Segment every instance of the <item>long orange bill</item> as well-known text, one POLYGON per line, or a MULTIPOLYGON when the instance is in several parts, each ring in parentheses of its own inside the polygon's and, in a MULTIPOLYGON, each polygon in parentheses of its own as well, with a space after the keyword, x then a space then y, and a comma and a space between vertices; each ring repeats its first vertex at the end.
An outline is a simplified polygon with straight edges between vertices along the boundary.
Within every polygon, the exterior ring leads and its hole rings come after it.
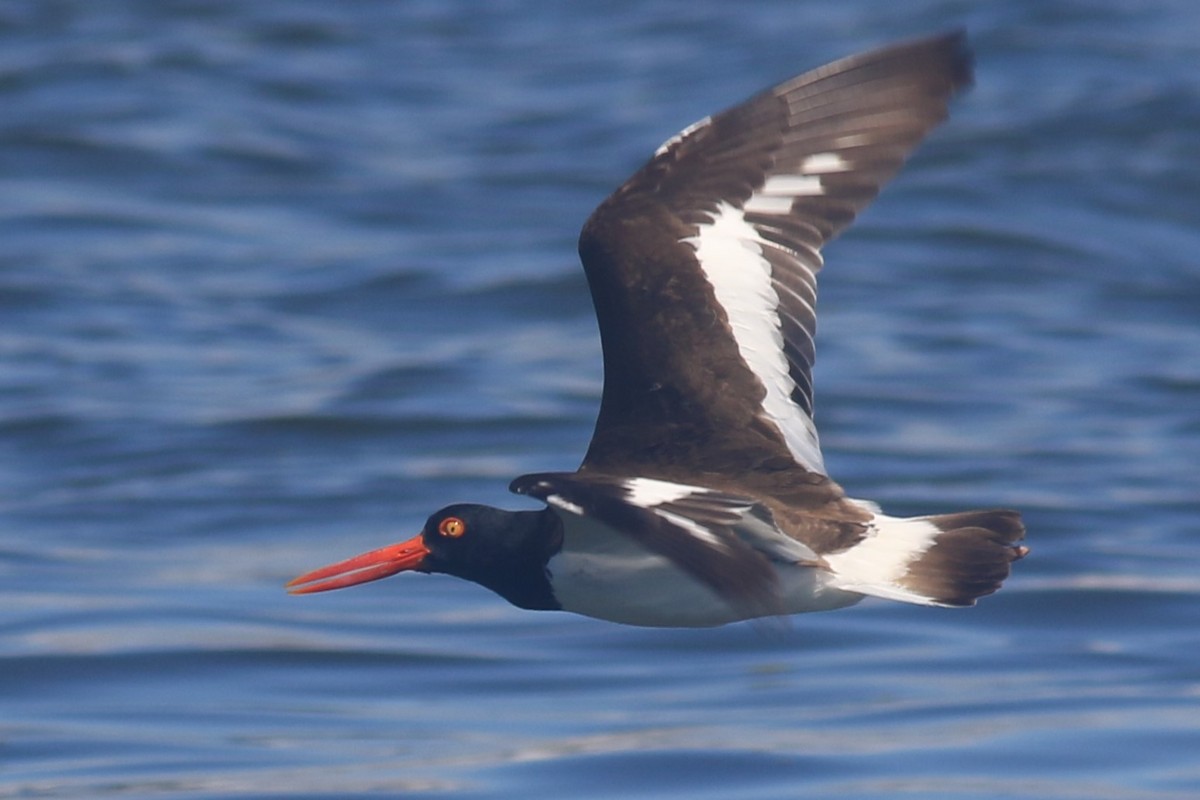
POLYGON ((425 556, 430 552, 419 534, 409 540, 372 551, 303 574, 286 583, 286 587, 291 594, 307 594, 342 588, 377 580, 400 572, 419 568, 425 556))

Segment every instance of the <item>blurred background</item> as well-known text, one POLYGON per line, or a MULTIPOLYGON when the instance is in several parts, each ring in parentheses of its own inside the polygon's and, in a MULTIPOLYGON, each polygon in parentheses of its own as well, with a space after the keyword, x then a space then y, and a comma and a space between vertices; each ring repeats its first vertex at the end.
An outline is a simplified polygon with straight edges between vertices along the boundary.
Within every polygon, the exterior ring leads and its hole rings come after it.
POLYGON ((788 798, 1194 798, 1200 788, 1200 194, 1200 5, 1188 0, 881 0, 605 2, 2 0, 0 17, 0 798, 467 797, 788 798), (461 499, 530 508, 505 488, 521 472, 574 469, 589 438, 601 387, 599 344, 574 241, 585 216, 665 139, 690 122, 822 62, 890 41, 966 25, 977 53, 977 85, 858 224, 829 248, 822 283, 817 416, 830 473, 852 493, 900 515, 1004 505, 1024 510, 1032 552, 1003 591, 973 610, 952 612, 869 601, 849 611, 700 631, 632 629, 563 614, 521 612, 473 584, 414 574, 327 596, 288 598, 281 584, 298 572, 412 535, 435 508, 461 499))

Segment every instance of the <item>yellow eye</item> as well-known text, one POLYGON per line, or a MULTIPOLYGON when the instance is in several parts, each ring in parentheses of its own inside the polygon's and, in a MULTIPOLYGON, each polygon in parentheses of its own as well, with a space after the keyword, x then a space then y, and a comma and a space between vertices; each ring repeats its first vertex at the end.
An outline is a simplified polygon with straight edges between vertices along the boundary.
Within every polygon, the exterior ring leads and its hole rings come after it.
POLYGON ((466 525, 460 518, 451 516, 444 519, 439 523, 438 531, 441 535, 452 538, 457 538, 462 536, 466 531, 466 525))

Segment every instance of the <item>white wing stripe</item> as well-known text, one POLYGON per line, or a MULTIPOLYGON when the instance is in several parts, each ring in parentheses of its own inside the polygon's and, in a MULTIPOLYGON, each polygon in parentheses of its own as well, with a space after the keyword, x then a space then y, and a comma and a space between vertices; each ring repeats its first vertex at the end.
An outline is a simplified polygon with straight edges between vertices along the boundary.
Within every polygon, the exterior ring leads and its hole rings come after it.
POLYGON ((763 186, 748 199, 743 207, 745 212, 765 214, 790 214, 794 199, 801 196, 819 196, 824 194, 824 188, 818 175, 775 174, 768 177, 763 186))
POLYGON ((849 171, 854 167, 837 152, 824 152, 809 156, 801 163, 801 171, 806 175, 814 175, 849 171))
POLYGON ((700 524, 684 516, 660 509, 654 508, 654 512, 698 539, 707 543, 712 546, 724 551, 729 551, 729 544, 700 524))
POLYGON ((551 494, 544 498, 547 503, 575 515, 584 516, 586 512, 584 508, 577 504, 567 500, 559 495, 551 494))
POLYGON ((785 195, 767 195, 755 193, 747 200, 744 206, 745 211, 751 213, 785 215, 790 214, 794 197, 785 195))
POLYGON ((692 495, 707 493, 707 490, 693 486, 655 479, 640 477, 635 477, 621 482, 626 494, 626 499, 632 504, 645 508, 676 501, 692 495))
POLYGON ((815 175, 804 174, 798 175, 777 174, 769 176, 758 193, 774 196, 780 195, 787 196, 803 196, 823 195, 824 191, 820 178, 815 175))
POLYGON ((658 507, 689 497, 711 494, 711 491, 700 487, 641 477, 637 477, 622 481, 627 500, 632 504, 649 510, 697 538, 723 550, 728 550, 728 544, 719 537, 696 522, 686 517, 658 507))
POLYGON ((780 301, 773 285, 770 264, 763 255, 763 247, 769 245, 746 220, 742 211, 726 202, 720 202, 710 224, 700 226, 696 236, 685 239, 695 250, 702 270, 727 316, 742 359, 766 389, 762 413, 779 428, 793 457, 805 467, 825 474, 814 422, 790 398, 795 387, 784 352, 779 311, 780 301))

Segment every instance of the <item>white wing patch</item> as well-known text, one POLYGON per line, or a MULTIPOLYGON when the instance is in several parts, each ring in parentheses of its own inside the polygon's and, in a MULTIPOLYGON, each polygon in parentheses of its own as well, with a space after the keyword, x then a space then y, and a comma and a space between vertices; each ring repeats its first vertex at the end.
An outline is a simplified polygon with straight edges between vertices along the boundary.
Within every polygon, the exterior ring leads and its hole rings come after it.
POLYGON ((805 174, 797 175, 780 174, 770 176, 759 191, 755 192, 744 204, 743 211, 751 213, 774 214, 789 214, 796 196, 818 196, 824 194, 824 189, 818 176, 805 174))
POLYGON ((705 493, 705 489, 698 487, 661 480, 641 477, 634 477, 621 482, 628 501, 634 504, 644 508, 675 501, 694 494, 705 493))
MULTIPOLYGON (((811 418, 790 399, 796 386, 789 373, 778 311, 780 300, 772 284, 771 265, 763 255, 764 240, 746 219, 743 211, 726 202, 720 202, 710 224, 700 226, 697 235, 684 240, 694 248, 701 268, 726 314, 741 357, 766 389, 762 411, 780 430, 793 458, 808 469, 824 474, 824 467, 815 426, 811 418)), ((791 204, 791 196, 780 196, 778 200, 791 204)), ((754 195, 747 204, 748 209, 759 195, 754 195)))
POLYGON ((848 171, 852 168, 852 164, 842 157, 838 152, 825 152, 812 155, 805 158, 801 165, 801 170, 804 175, 811 176, 848 171))
POLYGON ((727 550, 728 546, 721 538, 701 525, 686 517, 658 507, 691 496, 710 494, 708 490, 702 488, 649 478, 637 477, 622 482, 628 502, 648 509, 689 533, 696 538, 723 550, 727 550))
POLYGON ((545 496, 544 501, 550 505, 566 511, 574 515, 583 516, 586 514, 585 509, 581 506, 568 500, 557 494, 550 494, 545 496))

